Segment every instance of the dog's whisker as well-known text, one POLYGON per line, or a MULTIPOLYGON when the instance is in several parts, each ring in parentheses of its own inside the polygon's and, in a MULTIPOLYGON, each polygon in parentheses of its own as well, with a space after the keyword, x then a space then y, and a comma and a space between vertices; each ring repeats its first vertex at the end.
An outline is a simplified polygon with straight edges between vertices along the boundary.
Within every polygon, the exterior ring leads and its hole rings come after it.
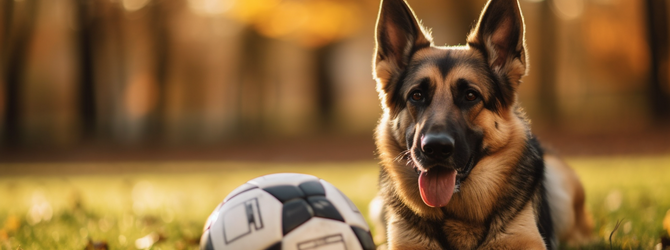
POLYGON ((411 154, 410 150, 405 150, 401 152, 394 158, 394 161, 399 162, 401 161, 399 160, 405 159, 411 154))

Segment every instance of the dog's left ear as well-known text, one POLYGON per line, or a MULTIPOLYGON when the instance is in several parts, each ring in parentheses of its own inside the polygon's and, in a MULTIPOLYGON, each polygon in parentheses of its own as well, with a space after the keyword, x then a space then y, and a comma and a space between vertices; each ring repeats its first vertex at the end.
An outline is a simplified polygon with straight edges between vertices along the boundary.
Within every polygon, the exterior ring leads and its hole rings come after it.
POLYGON ((415 16, 408 4, 403 0, 382 0, 378 17, 376 29, 376 46, 373 75, 377 82, 377 89, 384 107, 389 109, 395 116, 404 102, 391 100, 396 96, 395 90, 397 84, 396 80, 407 67, 410 62, 412 54, 418 50, 432 45, 432 39, 429 33, 425 31, 415 16))
POLYGON ((409 6, 404 0, 382 0, 378 17, 376 29, 376 39, 377 43, 376 50, 375 67, 382 63, 388 63, 390 70, 403 71, 409 62, 412 51, 414 51, 418 48, 427 47, 432 44, 432 38, 425 32, 409 6))
POLYGON ((517 0, 489 0, 479 19, 477 26, 473 29, 468 37, 468 44, 473 47, 477 48, 484 53, 489 65, 498 76, 504 81, 508 81, 514 90, 520 82, 520 78, 524 76, 527 68, 526 64, 527 60, 526 56, 524 32, 524 23, 522 14, 517 0))

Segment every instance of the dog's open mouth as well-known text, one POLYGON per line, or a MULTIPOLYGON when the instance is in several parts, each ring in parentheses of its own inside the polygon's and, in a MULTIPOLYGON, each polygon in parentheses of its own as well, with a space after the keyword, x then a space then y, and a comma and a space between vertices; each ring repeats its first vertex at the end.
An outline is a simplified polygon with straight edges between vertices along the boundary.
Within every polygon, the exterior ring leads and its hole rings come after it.
POLYGON ((418 186, 422 200, 428 207, 443 207, 448 205, 454 194, 460 192, 460 187, 476 164, 478 157, 472 155, 462 164, 456 163, 451 159, 441 162, 434 162, 429 161, 425 163, 416 159, 415 154, 407 155, 408 165, 413 167, 418 179, 418 186))
POLYGON ((438 167, 434 167, 427 171, 420 171, 418 181, 421 198, 425 204, 431 207, 444 207, 449 203, 456 188, 456 178, 458 173, 454 168, 438 167))

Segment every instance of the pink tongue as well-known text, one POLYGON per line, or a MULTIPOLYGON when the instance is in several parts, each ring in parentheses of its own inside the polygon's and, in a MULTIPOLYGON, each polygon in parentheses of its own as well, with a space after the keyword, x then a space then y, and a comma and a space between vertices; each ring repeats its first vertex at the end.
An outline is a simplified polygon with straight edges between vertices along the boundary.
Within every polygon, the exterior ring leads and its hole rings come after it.
POLYGON ((434 207, 442 207, 447 205, 451 198, 454 192, 457 172, 456 170, 450 170, 439 167, 426 172, 421 172, 419 179, 419 187, 422 199, 427 206, 434 207))

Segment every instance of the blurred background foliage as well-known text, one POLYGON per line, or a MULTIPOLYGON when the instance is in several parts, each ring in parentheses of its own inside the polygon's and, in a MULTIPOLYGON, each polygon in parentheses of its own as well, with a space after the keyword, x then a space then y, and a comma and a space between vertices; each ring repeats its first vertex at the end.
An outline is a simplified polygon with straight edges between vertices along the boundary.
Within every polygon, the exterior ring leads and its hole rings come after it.
MULTIPOLYGON (((371 133, 381 112, 371 73, 375 23, 379 0, 1 0, 0 51, 2 58, 0 72, 0 134, 4 151, 57 148, 85 148, 102 145, 129 146, 143 145, 156 146, 226 145, 244 140, 256 140, 334 137, 339 138, 361 138, 371 146, 371 133)), ((531 65, 529 73, 520 89, 520 99, 540 134, 593 134, 613 136, 648 131, 667 131, 670 101, 667 0, 520 0, 527 27, 526 33, 531 65)), ((408 0, 416 13, 433 32, 436 45, 461 45, 486 1, 408 0)), ((665 141, 670 133, 661 133, 665 141)))

